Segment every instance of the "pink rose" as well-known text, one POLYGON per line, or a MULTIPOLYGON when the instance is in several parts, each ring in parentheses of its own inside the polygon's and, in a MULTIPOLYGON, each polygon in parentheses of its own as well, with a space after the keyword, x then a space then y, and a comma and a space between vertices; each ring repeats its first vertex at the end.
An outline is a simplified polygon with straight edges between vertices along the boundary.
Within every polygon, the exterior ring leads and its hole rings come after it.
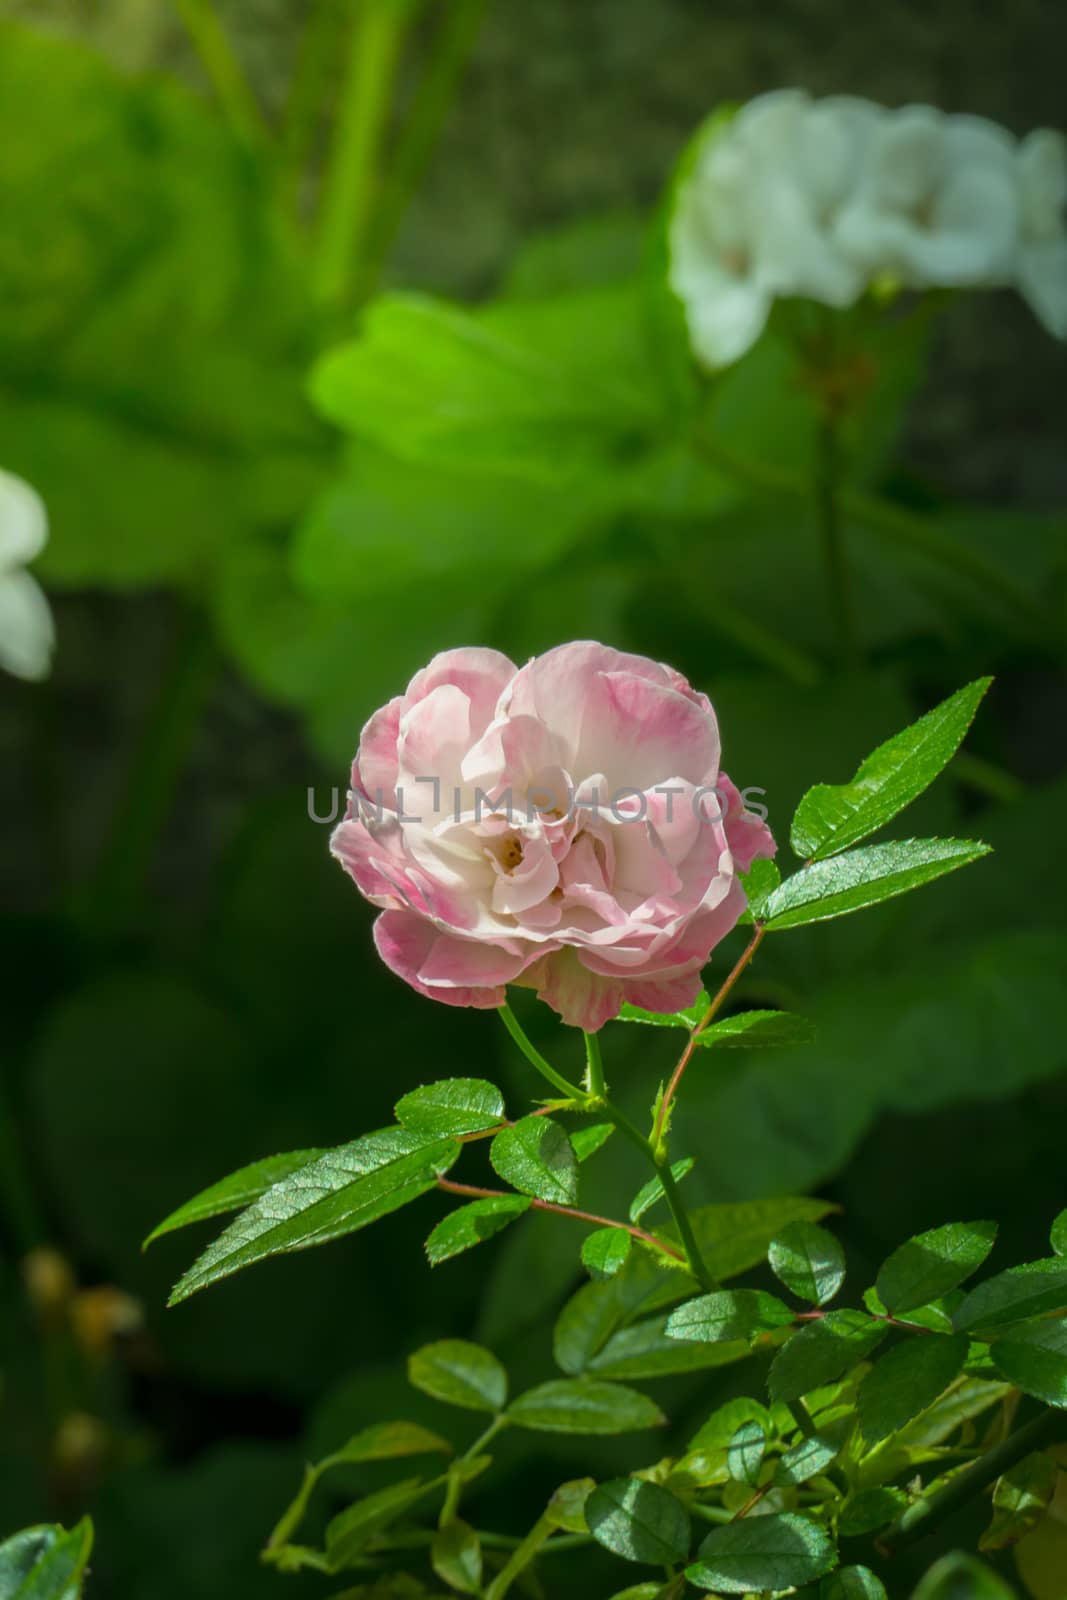
POLYGON ((509 982, 532 986, 568 1023, 593 1031, 618 1014, 623 1002, 671 1012, 696 1000, 703 964, 746 907, 737 872, 777 848, 765 823, 744 809, 737 790, 719 769, 720 741, 713 707, 667 666, 587 641, 560 646, 517 670, 508 658, 484 648, 441 653, 364 727, 353 771, 347 816, 334 833, 330 847, 367 899, 383 909, 375 925, 376 946, 387 965, 420 993, 456 1006, 499 1007, 509 982))

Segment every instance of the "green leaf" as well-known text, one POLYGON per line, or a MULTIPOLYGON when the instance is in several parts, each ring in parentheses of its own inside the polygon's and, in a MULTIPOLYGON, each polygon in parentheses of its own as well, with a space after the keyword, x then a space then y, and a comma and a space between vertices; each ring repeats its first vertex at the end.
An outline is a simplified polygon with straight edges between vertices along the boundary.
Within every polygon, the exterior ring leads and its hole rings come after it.
POLYGON ((864 1379, 856 1397, 861 1430, 868 1443, 874 1444, 900 1429, 934 1402, 958 1375, 968 1354, 969 1342, 966 1335, 931 1334, 910 1337, 884 1354, 864 1379))
POLYGON ((615 1131, 614 1125, 610 1123, 601 1123, 581 1127, 571 1132, 569 1136, 578 1163, 583 1163, 603 1147, 615 1131))
POLYGON ((998 1479, 993 1492, 993 1519, 979 1541, 979 1549, 985 1551, 1002 1549, 1014 1544, 1041 1521, 1054 1497, 1058 1476, 1058 1465, 1048 1454, 1036 1452, 1026 1457, 998 1479))
POLYGON ((1067 1259, 1052 1257, 1008 1269, 981 1283, 966 1296, 954 1313, 953 1322, 956 1330, 977 1333, 1067 1308, 1067 1259))
POLYGON ((860 1491, 850 1496, 842 1508, 838 1523, 838 1537, 860 1537, 892 1524, 909 1503, 908 1496, 902 1489, 880 1486, 860 1491))
POLYGON ((776 1485, 793 1486, 801 1484, 822 1473, 840 1452, 841 1444, 817 1433, 801 1440, 783 1454, 778 1463, 774 1480, 776 1485))
POLYGON ((800 1045, 812 1042, 816 1036, 814 1024, 805 1018, 789 1012, 770 1010, 751 1010, 720 1018, 698 1035, 698 1044, 735 1049, 759 1049, 800 1045))
POLYGON ((481 1543, 474 1529, 460 1519, 454 1519, 435 1532, 431 1548, 431 1562, 434 1572, 453 1589, 465 1594, 478 1595, 481 1591, 482 1573, 483 1567, 481 1543))
POLYGON ((658 1407, 644 1395, 620 1384, 590 1379, 559 1379, 546 1382, 517 1397, 508 1409, 507 1417, 516 1425, 533 1430, 581 1434, 614 1435, 663 1425, 666 1419, 658 1407))
POLYGON ((644 1319, 618 1329, 588 1361, 584 1370, 599 1377, 624 1380, 660 1378, 680 1373, 711 1369, 744 1359, 750 1352, 747 1340, 712 1344, 685 1341, 670 1337, 666 1331, 667 1317, 663 1315, 644 1319))
POLYGON ((928 1304, 953 1290, 981 1265, 988 1255, 996 1239, 997 1227, 993 1222, 950 1224, 915 1236, 891 1254, 880 1269, 875 1287, 887 1310, 896 1316, 928 1304))
POLYGON ((326 1152, 320 1149, 308 1149, 281 1154, 252 1163, 205 1189, 166 1217, 147 1237, 142 1248, 146 1248, 159 1237, 186 1226, 252 1204, 277 1182, 322 1157, 326 1152))
MULTIPOLYGON (((691 1296, 697 1286, 686 1269, 667 1270, 645 1250, 634 1250, 623 1268, 609 1282, 584 1284, 562 1309, 555 1327, 554 1355, 565 1372, 577 1374, 585 1370, 624 1325, 637 1317, 691 1296)), ((701 1252, 712 1274, 722 1281, 764 1261, 770 1240, 785 1224, 798 1218, 816 1219, 834 1207, 828 1202, 802 1198, 749 1202, 703 1207, 692 1211, 690 1218, 701 1252)), ((710 1360, 676 1365, 661 1370, 688 1370, 713 1364, 710 1360)), ((665 1224, 658 1233, 677 1242, 677 1232, 665 1224)), ((737 1351, 731 1350, 727 1359, 737 1359, 737 1351)))
MULTIPOLYGON (((832 1203, 814 1198, 793 1197, 731 1203, 697 1208, 690 1213, 690 1218, 701 1253, 712 1276, 721 1281, 740 1274, 765 1260, 772 1239, 794 1220, 816 1221, 836 1209, 832 1203)), ((673 1226, 666 1225, 657 1231, 676 1243, 678 1238, 673 1226)))
POLYGON ((1017 1600, 1013 1590, 985 1564, 961 1552, 953 1552, 939 1559, 927 1572, 913 1593, 911 1600, 1017 1600))
POLYGON ((628 1587, 624 1590, 616 1592, 610 1600, 674 1600, 683 1593, 672 1583, 665 1587, 658 1582, 652 1581, 628 1587))
POLYGON ((818 785, 808 791, 799 803, 791 826, 791 847, 800 858, 822 859, 859 842, 894 818, 929 786, 957 751, 992 680, 987 677, 966 686, 910 726, 878 747, 861 765, 852 781, 844 785, 818 785))
POLYGON ((805 866, 782 883, 767 900, 762 917, 769 930, 782 931, 855 912, 921 886, 990 853, 989 846, 975 841, 930 839, 900 841, 870 846, 805 866))
POLYGON ((874 1321, 862 1313, 850 1310, 829 1311, 820 1321, 811 1323, 794 1333, 776 1356, 768 1377, 768 1388, 772 1401, 790 1403, 820 1386, 834 1381, 870 1354, 884 1338, 888 1330, 885 1324, 874 1321))
POLYGON ((444 1080, 417 1088, 402 1097, 395 1107, 396 1120, 409 1130, 430 1137, 459 1137, 470 1133, 487 1131, 501 1123, 505 1114, 503 1096, 494 1085, 484 1080, 457 1078, 444 1080))
POLYGON ((532 1201, 526 1196, 503 1195, 478 1199, 451 1212, 436 1225, 426 1241, 425 1248, 431 1265, 437 1265, 495 1235, 528 1210, 532 1201))
POLYGON ((765 920, 767 902, 781 884, 781 872, 776 863, 769 859, 761 858, 754 861, 749 871, 740 875, 747 902, 747 911, 741 919, 742 923, 750 924, 756 920, 765 920))
POLYGON ((732 1594, 790 1589, 816 1580, 832 1570, 838 1561, 834 1545, 824 1529, 808 1518, 791 1512, 742 1519, 714 1529, 700 1545, 697 1562, 686 1569, 686 1575, 696 1587, 732 1594))
POLYGON ((629 1255, 633 1244, 633 1236, 621 1227, 603 1227, 588 1235, 583 1241, 581 1248, 581 1258, 584 1265, 595 1278, 610 1278, 622 1267, 629 1255))
POLYGON ((769 1438, 775 1434, 775 1426, 770 1411, 759 1402, 746 1395, 726 1402, 714 1411, 688 1443, 688 1450, 712 1451, 726 1447, 742 1423, 752 1420, 758 1421, 769 1438))
MULTIPOLYGON (((636 1225, 645 1213, 665 1195, 662 1180, 659 1175, 655 1175, 641 1188, 631 1204, 629 1211, 629 1220, 636 1225)), ((676 1185, 694 1168, 694 1158, 686 1157, 672 1164, 670 1170, 676 1185)))
POLYGON ((819 1600, 889 1600, 882 1581, 868 1568, 863 1566, 850 1566, 842 1568, 823 1579, 819 1593, 819 1600))
POLYGON ((688 1556, 691 1535, 688 1512, 677 1497, 657 1484, 630 1476, 598 1485, 585 1504, 585 1517, 590 1533, 605 1548, 626 1560, 658 1566, 673 1565, 688 1556))
POLYGON ((718 1291, 690 1300, 671 1314, 666 1325, 667 1336, 676 1339, 716 1342, 740 1340, 752 1341, 759 1335, 794 1323, 795 1313, 778 1298, 764 1291, 742 1289, 731 1291, 718 1291))
POLYGON ((366 310, 359 340, 333 348, 319 362, 312 379, 312 397, 328 419, 413 460, 461 464, 468 470, 495 467, 549 480, 613 457, 633 433, 656 422, 661 410, 650 382, 640 290, 636 285, 623 284, 524 303, 499 302, 473 311, 415 294, 384 294, 366 310))
POLYGON ((1055 1255, 1060 1256, 1067 1256, 1067 1208, 1058 1214, 1053 1223, 1050 1232, 1050 1243, 1055 1255))
POLYGON ((427 1453, 452 1454, 452 1446, 444 1438, 419 1424, 406 1421, 395 1421, 370 1425, 349 1438, 344 1445, 316 1465, 319 1472, 339 1465, 398 1458, 427 1453))
POLYGON ((627 1022, 691 1031, 702 1019, 710 1004, 710 996, 702 990, 696 1001, 692 1004, 673 1013, 660 1013, 642 1008, 626 1003, 621 1008, 617 1020, 627 1022))
POLYGON ((845 1259, 840 1244, 828 1231, 811 1222, 798 1221, 790 1224, 771 1242, 768 1254, 769 1265, 780 1281, 798 1297, 820 1306, 833 1299, 845 1278, 845 1259))
POLYGON ((573 1204, 577 1197, 578 1167, 573 1147, 563 1128, 549 1117, 530 1115, 506 1128, 492 1140, 489 1159, 498 1175, 523 1193, 557 1204, 573 1204))
POLYGON ((0 334, 0 421, 5 466, 43 487, 53 531, 39 568, 48 583, 124 589, 196 582, 205 592, 223 550, 290 523, 304 505, 329 459, 325 439, 304 398, 303 377, 316 343, 314 311, 301 252, 278 206, 276 174, 267 155, 232 137, 213 107, 160 74, 116 71, 96 49, 8 22, 0 42, 0 140, 6 208, 20 225, 0 263, 0 302, 9 309, 0 334))
POLYGON ((585 1517, 585 1507, 591 1494, 596 1486, 592 1478, 587 1477, 566 1481, 554 1491, 544 1514, 556 1528, 572 1533, 587 1533, 588 1529, 585 1517))
POLYGON ((760 1472, 766 1451, 767 1437, 763 1426, 759 1419, 750 1419, 742 1423, 730 1439, 727 1449, 727 1467, 730 1477, 736 1481, 755 1487, 759 1482, 760 1472))
POLYGON ((418 1478, 411 1478, 391 1485, 361 1499, 333 1518, 326 1528, 325 1547, 329 1570, 336 1573, 357 1561, 371 1540, 407 1512, 429 1491, 430 1485, 418 1478))
POLYGON ((479 1345, 456 1339, 446 1339, 422 1347, 410 1356, 408 1362, 408 1379, 416 1388, 446 1403, 480 1411, 495 1412, 502 1410, 507 1400, 508 1380, 504 1367, 490 1351, 479 1345))
POLYGON ((330 1152, 273 1185, 214 1241, 175 1287, 168 1304, 173 1305, 238 1270, 273 1255, 304 1249, 355 1232, 434 1188, 438 1176, 448 1170, 460 1153, 460 1144, 449 1140, 431 1140, 403 1129, 391 1128, 370 1134, 330 1152))
POLYGON ((996 1369, 1006 1378, 1029 1394, 1051 1406, 1067 1408, 1067 1323, 1061 1318, 1043 1320, 1011 1331, 992 1345, 990 1353, 996 1369))
POLYGON ((287 1570, 289 1543, 304 1517, 314 1489, 325 1473, 339 1466, 432 1453, 452 1455, 452 1447, 446 1440, 417 1424, 399 1421, 371 1425, 351 1437, 342 1447, 306 1469, 301 1486, 272 1531, 267 1548, 267 1558, 287 1570))
POLYGON ((82 1585, 93 1544, 93 1524, 86 1516, 69 1531, 56 1524, 40 1525, 25 1529, 0 1543, 0 1594, 7 1600, 75 1600, 82 1594, 82 1585))
MULTIPOLYGON (((815 1037, 814 1026, 806 1019, 787 1012, 771 1010, 754 1010, 737 1013, 717 1020, 695 1037, 700 1046, 727 1048, 758 1048, 792 1045, 809 1042, 815 1037)), ((618 1020, 691 1031, 707 1011, 709 999, 705 992, 694 1005, 672 1014, 655 1013, 624 1004, 618 1020)))

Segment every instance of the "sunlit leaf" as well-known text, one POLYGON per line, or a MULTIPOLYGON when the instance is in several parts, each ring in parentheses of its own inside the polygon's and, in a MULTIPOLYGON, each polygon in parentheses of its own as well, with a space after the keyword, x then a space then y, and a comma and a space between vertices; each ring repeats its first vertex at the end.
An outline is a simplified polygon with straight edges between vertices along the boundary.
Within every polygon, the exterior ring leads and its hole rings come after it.
POLYGON ((264 1258, 337 1239, 364 1227, 432 1189, 439 1175, 448 1170, 461 1151, 458 1142, 432 1139, 391 1127, 329 1152, 277 1182, 232 1223, 176 1285, 169 1304, 176 1304, 212 1283, 264 1258))
POLYGON ((251 1204, 282 1178, 320 1158, 325 1152, 320 1149, 309 1149, 268 1157, 250 1164, 207 1188, 166 1217, 145 1239, 144 1248, 160 1237, 183 1227, 251 1204))
POLYGON ((992 679, 985 678, 966 686, 909 727, 881 745, 861 765, 852 781, 844 785, 819 784, 805 794, 794 815, 791 831, 791 848, 802 858, 821 859, 857 843, 889 822, 926 789, 956 752, 992 679))
POLYGON ((56 1524, 41 1525, 23 1530, 0 1543, 0 1592, 6 1600, 75 1600, 82 1594, 82 1584, 93 1545, 93 1526, 89 1518, 84 1518, 69 1531, 56 1524))
POLYGON ((701 1340, 709 1342, 744 1340, 752 1341, 757 1335, 788 1326, 795 1320, 795 1313, 778 1298, 764 1291, 742 1289, 731 1291, 716 1291, 687 1302, 670 1315, 666 1330, 669 1337, 682 1340, 701 1340))
POLYGON ((416 1133, 434 1137, 458 1137, 469 1133, 485 1131, 498 1126, 504 1118, 504 1102, 499 1090, 492 1084, 482 1080, 457 1078, 426 1085, 409 1092, 396 1104, 395 1113, 398 1123, 416 1133))
POLYGON ((840 1244, 828 1231, 811 1222, 799 1221, 787 1225, 770 1244, 768 1256, 769 1265, 779 1280, 797 1296, 816 1305, 823 1305, 835 1296, 845 1278, 845 1259, 840 1244))
POLYGON ((617 1479, 598 1485, 585 1504, 585 1516, 589 1530, 600 1545, 624 1559, 657 1566, 672 1565, 684 1559, 688 1553, 690 1541, 689 1515, 677 1497, 655 1483, 632 1477, 617 1479))
POLYGON ((633 1236, 622 1227, 605 1227, 597 1230, 586 1237, 581 1246, 581 1260, 593 1276, 599 1278, 610 1278, 622 1267, 630 1253, 633 1243, 633 1236))
POLYGON ((745 1518, 714 1529, 700 1545, 697 1562, 685 1569, 688 1579, 699 1588, 732 1594, 789 1589, 814 1581, 833 1569, 837 1561, 835 1547, 824 1529, 809 1518, 792 1513, 745 1518))
POLYGON ((896 1316, 926 1305, 953 1290, 977 1269, 988 1255, 996 1239, 997 1228, 994 1222, 974 1222, 948 1225, 914 1236, 890 1255, 879 1271, 876 1288, 885 1308, 896 1316))
POLYGON ((976 841, 931 839, 902 841, 869 846, 807 865, 788 878, 769 896, 762 913, 769 930, 782 931, 858 911, 923 885, 988 854, 989 847, 976 841))
POLYGON ((558 1204, 573 1204, 577 1196, 577 1161, 572 1144, 561 1126, 551 1118, 531 1115, 506 1128, 493 1139, 490 1149, 490 1160, 499 1176, 525 1194, 558 1204))
POLYGON ((753 1487, 758 1484, 767 1442, 765 1431, 759 1419, 749 1419, 741 1424, 731 1438, 727 1450, 727 1467, 731 1478, 753 1487))
POLYGON ((495 1235, 528 1210, 531 1204, 530 1198, 522 1195, 503 1195, 477 1199, 451 1212, 437 1224, 427 1239, 425 1247, 431 1265, 439 1264, 495 1235))
POLYGON ((870 1354, 886 1335, 888 1327, 855 1310, 828 1311, 821 1320, 808 1324, 792 1335, 775 1357, 768 1379, 768 1388, 772 1400, 787 1403, 824 1384, 832 1382, 870 1354))
POLYGON ((1054 1257, 1007 1269, 982 1283, 968 1293, 954 1314, 953 1320, 956 1330, 979 1333, 1054 1311, 1067 1309, 1067 1259, 1054 1257))

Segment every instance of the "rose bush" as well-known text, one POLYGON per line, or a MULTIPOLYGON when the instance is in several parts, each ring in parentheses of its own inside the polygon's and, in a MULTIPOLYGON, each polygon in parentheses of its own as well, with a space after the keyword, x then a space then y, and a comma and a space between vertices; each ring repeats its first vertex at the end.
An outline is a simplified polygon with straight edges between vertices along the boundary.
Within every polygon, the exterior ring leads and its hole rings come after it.
POLYGON ((559 647, 517 669, 508 658, 486 648, 441 653, 365 725, 354 765, 347 815, 333 834, 332 851, 381 915, 375 926, 376 947, 389 967, 424 995, 455 1005, 499 1007, 509 982, 531 986, 569 1023, 594 1032, 628 1003, 671 1012, 697 999, 700 969, 746 907, 738 873, 776 850, 772 836, 720 769, 720 739, 713 707, 679 673, 645 658, 584 641, 559 647))

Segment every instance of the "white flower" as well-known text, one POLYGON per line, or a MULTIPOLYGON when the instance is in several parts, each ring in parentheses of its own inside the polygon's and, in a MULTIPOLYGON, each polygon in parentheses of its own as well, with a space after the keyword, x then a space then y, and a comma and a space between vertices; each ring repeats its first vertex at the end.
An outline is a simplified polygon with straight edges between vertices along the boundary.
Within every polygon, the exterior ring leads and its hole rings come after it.
POLYGON ((1018 287, 1040 321, 1056 338, 1067 339, 1067 141, 1061 133, 1037 129, 1023 140, 1016 157, 1020 200, 1020 240, 1018 260, 1018 287))
POLYGON ((931 107, 913 106, 886 113, 872 141, 865 170, 855 192, 836 219, 834 235, 841 252, 869 277, 890 277, 907 287, 998 285, 1011 280, 1019 228, 1018 186, 1012 136, 995 124, 976 117, 948 117, 931 107))
POLYGON ((42 550, 48 535, 47 516, 43 502, 31 486, 19 478, 0 469, 0 666, 22 679, 39 680, 48 674, 54 642, 53 622, 47 599, 34 578, 23 568, 42 550))
POLYGON ((860 152, 867 119, 865 102, 841 100, 832 110, 827 103, 815 106, 804 92, 788 90, 760 97, 744 106, 730 123, 714 125, 696 152, 691 173, 681 183, 670 227, 671 284, 685 306, 691 341, 698 358, 712 368, 726 365, 740 357, 760 336, 775 298, 788 294, 803 295, 838 307, 852 303, 863 290, 863 276, 834 246, 826 225, 839 193, 846 189, 860 152))
POLYGON ((844 95, 813 102, 802 90, 784 90, 749 101, 731 120, 715 119, 699 142, 678 188, 669 231, 670 283, 683 303, 694 354, 707 367, 719 368, 737 359, 758 339, 777 297, 799 296, 834 307, 851 306, 871 285, 888 282, 911 289, 1017 286, 1049 332, 1067 339, 1067 144, 1060 135, 1040 130, 1020 143, 1005 129, 986 119, 913 106, 893 111, 844 95))

